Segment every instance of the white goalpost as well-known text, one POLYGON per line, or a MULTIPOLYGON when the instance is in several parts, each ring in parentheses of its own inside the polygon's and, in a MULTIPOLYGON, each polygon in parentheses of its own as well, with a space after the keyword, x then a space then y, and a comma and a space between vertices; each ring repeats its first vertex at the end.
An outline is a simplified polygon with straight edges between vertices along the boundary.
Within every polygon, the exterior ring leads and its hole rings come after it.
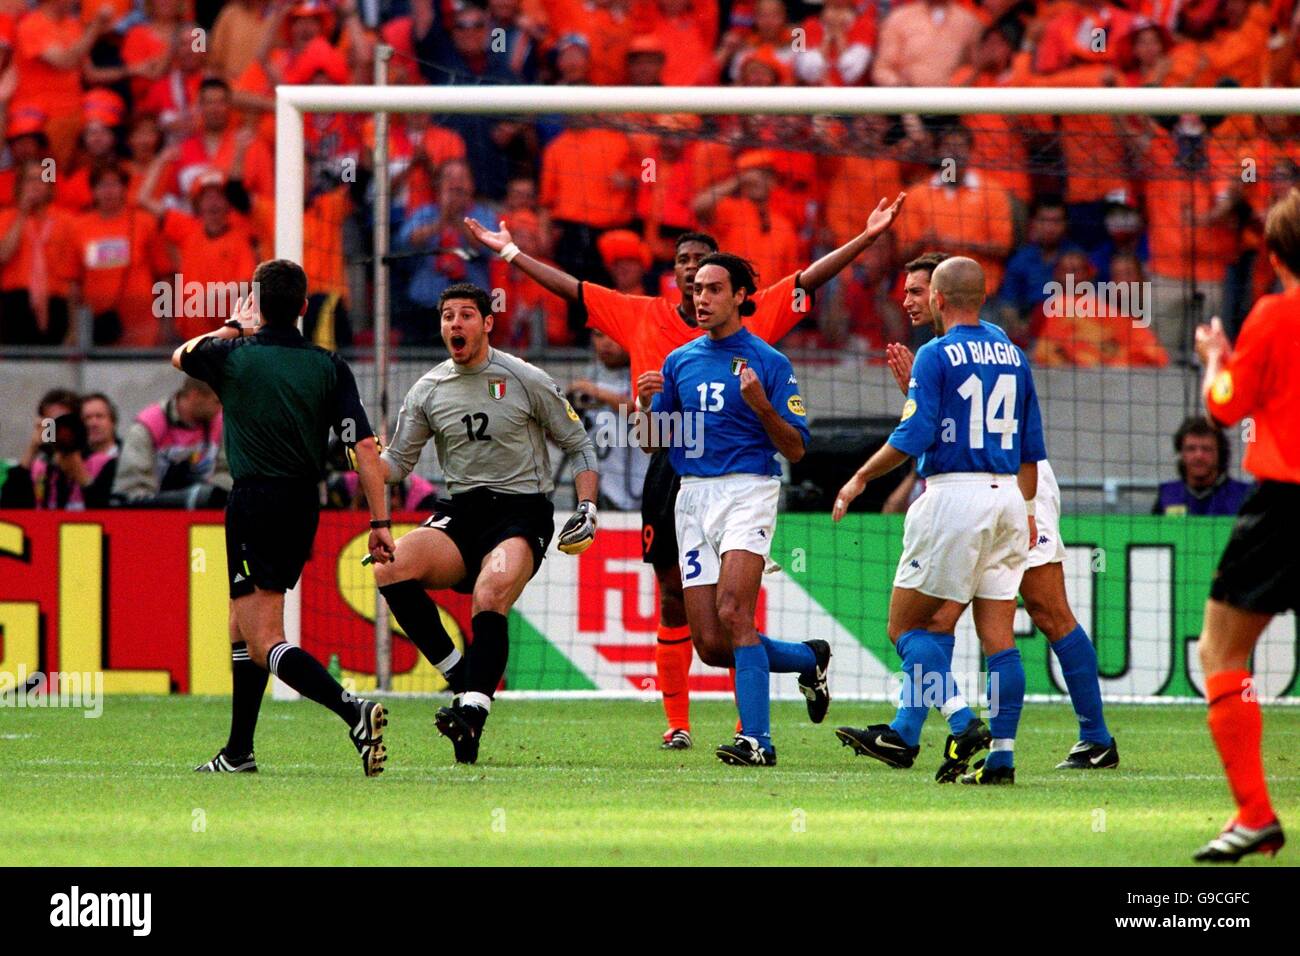
MULTIPOLYGON (((276 87, 275 194, 275 256, 302 263, 304 251, 304 185, 307 175, 304 129, 306 114, 472 114, 505 116, 563 114, 828 115, 842 118, 857 115, 1076 115, 1145 116, 1300 115, 1300 89, 1232 88, 921 88, 563 87, 541 86, 343 86, 313 85, 276 87)), ((377 122, 375 175, 378 195, 388 197, 386 124, 377 122)), ((300 643, 303 612, 300 585, 286 599, 286 638, 294 644, 300 643)), ((646 692, 600 686, 594 691, 529 691, 559 697, 609 696, 638 697, 646 692)), ((376 308, 387 302, 386 246, 375 253, 376 308)), ((386 690, 388 664, 384 625, 376 627, 381 690, 386 690)), ((1171 701, 1151 693, 1127 693, 1117 689, 1107 700, 1171 701)), ((386 343, 377 336, 376 361, 387 363, 386 343)), ((1295 687, 1289 689, 1286 703, 1300 703, 1295 687)), ((1300 650, 1295 651, 1289 666, 1300 671, 1300 650)))

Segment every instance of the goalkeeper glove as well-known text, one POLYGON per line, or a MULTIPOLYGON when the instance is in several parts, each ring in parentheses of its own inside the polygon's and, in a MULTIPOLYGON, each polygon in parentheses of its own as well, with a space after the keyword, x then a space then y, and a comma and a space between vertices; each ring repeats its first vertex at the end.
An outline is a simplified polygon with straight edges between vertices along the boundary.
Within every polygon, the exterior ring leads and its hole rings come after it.
POLYGON ((597 509, 592 501, 582 501, 573 515, 565 524, 560 533, 557 546, 564 553, 573 555, 580 554, 588 548, 594 540, 597 526, 597 509))

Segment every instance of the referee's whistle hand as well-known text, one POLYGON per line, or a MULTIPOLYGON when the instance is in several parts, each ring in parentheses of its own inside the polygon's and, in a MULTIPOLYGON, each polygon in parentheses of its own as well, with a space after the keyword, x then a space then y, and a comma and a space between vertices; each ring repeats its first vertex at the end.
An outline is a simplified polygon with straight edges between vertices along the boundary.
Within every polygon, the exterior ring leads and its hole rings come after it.
POLYGON ((368 540, 368 550, 375 564, 387 564, 394 560, 395 544, 389 529, 385 528, 371 529, 368 540))

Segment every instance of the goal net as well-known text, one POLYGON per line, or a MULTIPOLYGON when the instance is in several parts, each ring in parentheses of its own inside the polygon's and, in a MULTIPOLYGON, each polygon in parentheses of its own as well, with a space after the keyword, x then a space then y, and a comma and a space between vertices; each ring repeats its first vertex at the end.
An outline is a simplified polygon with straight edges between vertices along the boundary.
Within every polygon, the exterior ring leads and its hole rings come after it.
MULTIPOLYGON (((700 231, 755 263, 760 283, 794 296, 778 342, 795 364, 813 438, 806 459, 784 471, 782 508, 757 614, 759 630, 787 640, 826 639, 833 645, 832 688, 837 697, 886 698, 899 665, 885 628, 907 504, 922 490, 907 466, 873 485, 841 524, 830 522, 832 495, 897 424, 905 399, 883 358, 888 342, 917 348, 932 336, 924 310, 908 300, 907 263, 932 252, 969 255, 983 265, 989 289, 983 316, 1001 325, 1032 359, 1051 465, 1060 489, 1064 579, 1072 610, 1097 647, 1103 693, 1109 700, 1184 701, 1203 694, 1196 645, 1209 584, 1249 477, 1239 467, 1252 422, 1220 432, 1203 423, 1192 330, 1216 315, 1234 336, 1255 300, 1276 284, 1260 241, 1263 212, 1300 181, 1300 91, 1195 89, 896 89, 348 87, 310 86, 278 88, 276 253, 343 277, 349 323, 339 336, 374 415, 390 432, 406 390, 444 355, 433 304, 449 282, 470 281, 491 291, 496 314, 493 346, 527 357, 564 387, 589 424, 604 466, 600 530, 594 546, 576 559, 552 550, 513 610, 506 691, 656 696, 654 650, 658 610, 652 569, 641 562, 640 453, 618 435, 631 378, 617 341, 645 318, 631 307, 621 320, 551 295, 472 239, 458 224, 467 215, 494 231, 503 220, 521 250, 609 290, 681 301, 673 267, 677 236, 700 231), (909 194, 894 227, 831 276, 809 267, 862 232, 878 200, 909 194), (354 127, 381 155, 360 157, 361 184, 314 152, 309 130, 354 127), (338 169, 353 201, 326 205, 338 169), (375 233, 376 208, 390 217, 375 233)), ((336 655, 358 687, 427 694, 445 689, 439 675, 377 610, 373 574, 362 566, 366 523, 344 501, 323 516, 316 554, 301 583, 300 640, 323 659, 336 655)), ((1295 616, 1275 619, 1253 661, 1262 698, 1300 701, 1295 616)), ((1065 684, 1047 639, 1023 606, 1014 625, 1031 695, 1063 699, 1065 684)), ((431 446, 396 499, 403 531, 422 519, 443 478, 431 446)), ((968 613, 958 625, 954 673, 972 689, 983 664, 968 613)), ((445 591, 433 595, 458 643, 469 635, 470 597, 445 591)), ((729 693, 729 674, 695 662, 690 678, 694 693, 729 693)), ((569 473, 551 448, 558 527, 574 500, 569 473)), ((793 680, 774 680, 774 694, 794 696, 793 680)))

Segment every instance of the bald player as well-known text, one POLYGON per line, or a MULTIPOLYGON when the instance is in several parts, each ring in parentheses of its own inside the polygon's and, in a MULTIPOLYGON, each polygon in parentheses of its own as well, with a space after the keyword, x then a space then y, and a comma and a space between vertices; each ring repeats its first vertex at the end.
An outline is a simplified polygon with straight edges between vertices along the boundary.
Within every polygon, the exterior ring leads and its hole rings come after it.
MULTIPOLYGON (((1094 645, 1072 612, 1065 586, 1064 565, 1066 550, 1059 531, 1060 491, 1049 461, 1039 461, 1036 506, 1037 539, 1031 548, 1020 592, 1033 623, 1045 635, 1058 662, 1078 720, 1079 738, 1055 769, 1064 770, 1112 769, 1120 765, 1117 744, 1106 723, 1099 680, 1097 657, 1094 645)), ((930 307, 931 276, 937 266, 949 256, 943 252, 928 252, 905 264, 904 310, 913 326, 932 324, 937 337, 945 334, 938 317, 930 307)), ((892 725, 880 724, 861 729, 839 728, 840 739, 859 754, 873 757, 893 767, 911 767, 914 754, 905 746, 892 725)), ((953 601, 943 606, 926 628, 951 663, 955 641, 954 630, 964 608, 953 601)), ((903 394, 907 396, 914 358, 907 346, 893 342, 887 346, 887 362, 903 394)), ((990 322, 981 323, 990 333, 1009 343, 1004 331, 990 322)))
POLYGON ((918 350, 902 419, 886 444, 860 468, 838 493, 831 517, 838 522, 868 483, 915 456, 928 489, 906 514, 903 547, 889 608, 888 633, 903 662, 904 677, 897 732, 913 757, 928 707, 938 706, 951 727, 936 781, 978 784, 1012 784, 1014 741, 1024 694, 1024 672, 1012 633, 1016 599, 1031 544, 1038 538, 1033 515, 1038 462, 1045 457, 1039 409, 1028 361, 1019 349, 982 326, 978 316, 985 290, 983 270, 973 259, 955 256, 938 264, 931 279, 930 301, 947 333, 918 350), (926 627, 946 602, 972 606, 976 629, 988 658, 991 727, 976 717, 955 685, 949 661, 926 627), (990 757, 965 774, 972 755, 991 746, 990 757))
POLYGON ((422 376, 406 395, 391 444, 379 458, 387 484, 399 483, 413 470, 426 443, 432 439, 451 494, 420 527, 398 539, 392 560, 375 566, 376 583, 407 636, 445 677, 456 695, 451 706, 437 710, 436 729, 452 741, 456 762, 474 764, 494 695, 505 672, 508 652, 507 615, 528 582, 538 571, 554 531, 551 493, 554 487, 546 440, 548 434, 570 458, 579 506, 559 534, 559 550, 578 555, 595 540, 597 483, 595 452, 579 418, 554 381, 540 369, 488 344, 493 321, 488 293, 466 282, 449 286, 440 296, 441 335, 451 357, 422 376), (442 624, 438 609, 425 590, 449 588, 472 595, 472 643, 464 661, 442 624))
MULTIPOLYGON (((535 259, 519 249, 503 221, 494 233, 475 220, 465 220, 470 235, 552 293, 585 306, 589 326, 611 336, 630 355, 632 392, 638 394, 644 381, 652 387, 663 386, 661 369, 669 352, 704 335, 695 313, 694 279, 703 257, 719 251, 716 239, 704 233, 686 232, 676 239, 674 269, 680 300, 675 304, 662 297, 627 295, 577 278, 535 259)), ((642 494, 643 560, 654 568, 660 604, 660 624, 657 630, 656 671, 668 725, 661 744, 666 750, 690 748, 688 672, 693 658, 692 637, 685 610, 675 523, 675 504, 681 481, 664 449, 653 454, 642 494)), ((745 329, 770 345, 780 340, 809 312, 815 292, 837 275, 892 225, 907 194, 901 193, 892 201, 882 198, 857 236, 800 271, 761 288, 745 300, 754 307, 744 320, 745 329)), ((815 695, 808 696, 809 714, 815 721, 820 706, 815 695)))

